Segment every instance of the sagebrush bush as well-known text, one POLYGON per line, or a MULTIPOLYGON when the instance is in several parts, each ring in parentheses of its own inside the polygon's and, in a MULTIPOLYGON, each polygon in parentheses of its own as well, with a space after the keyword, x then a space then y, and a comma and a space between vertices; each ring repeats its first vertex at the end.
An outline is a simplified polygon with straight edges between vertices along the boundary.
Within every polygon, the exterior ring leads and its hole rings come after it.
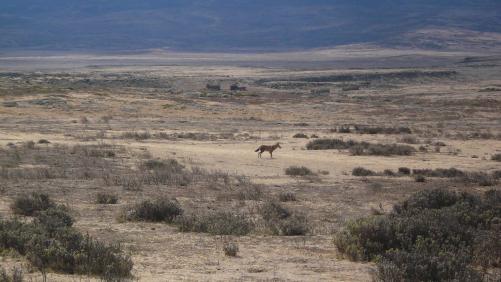
POLYGON ((10 274, 2 267, 0 267, 0 282, 23 282, 24 280, 24 276, 22 270, 16 267, 12 269, 11 274, 10 274))
POLYGON ((499 205, 501 193, 493 190, 480 197, 465 193, 456 193, 443 190, 425 190, 415 194, 395 207, 390 214, 373 216, 352 221, 347 224, 344 230, 336 234, 334 242, 339 251, 351 260, 362 261, 377 261, 377 269, 374 281, 482 281, 482 276, 477 266, 494 267, 501 259, 501 251, 499 247, 496 222, 501 216, 499 205), (482 236, 491 236, 487 239, 478 240, 482 236), (496 250, 485 254, 488 248, 496 250))
POLYGON ((501 154, 496 154, 492 156, 491 159, 491 160, 499 162, 501 162, 501 154))
POLYGON ((145 200, 134 205, 126 207, 122 212, 121 219, 127 221, 140 221, 159 222, 163 222, 172 223, 175 218, 183 214, 183 210, 179 204, 176 200, 172 200, 165 198, 160 198, 154 201, 145 200))
POLYGON ((286 202, 297 201, 296 195, 292 192, 280 192, 278 196, 279 200, 282 202, 286 202))
POLYGON ((373 144, 366 142, 359 142, 351 140, 346 141, 339 139, 317 139, 309 142, 305 147, 309 150, 325 150, 334 149, 343 150, 348 149, 352 155, 373 155, 380 156, 403 155, 412 155, 416 151, 414 147, 408 145, 392 144, 373 144))
POLYGON ((301 176, 314 175, 313 170, 312 172, 309 168, 302 166, 292 166, 285 169, 285 174, 291 176, 301 176))
POLYGON ((253 225, 250 219, 246 215, 224 211, 217 211, 207 214, 200 214, 184 215, 177 218, 176 223, 181 232, 189 232, 208 233, 214 235, 232 235, 241 236, 249 234, 253 230, 253 225))
POLYGON ((309 230, 309 225, 307 219, 305 215, 290 211, 279 203, 274 201, 270 201, 264 203, 260 209, 260 213, 264 221, 267 228, 273 235, 286 236, 298 236, 305 235, 309 230))
POLYGON ((355 176, 370 176, 375 175, 377 174, 373 171, 368 169, 366 169, 362 167, 357 167, 352 170, 352 175, 355 176))
POLYGON ((60 206, 56 208, 52 207, 37 213, 34 221, 25 223, 16 220, 0 221, 0 251, 11 249, 26 257, 30 264, 44 273, 48 270, 70 274, 96 275, 105 280, 118 280, 118 278, 130 277, 133 264, 129 256, 125 254, 119 245, 108 245, 82 234, 72 227, 73 220, 64 207, 60 206))
POLYGON ((117 204, 118 202, 118 198, 116 195, 103 192, 99 192, 101 193, 96 194, 96 203, 99 204, 117 204))
POLYGON ((28 216, 32 216, 36 213, 57 206, 50 198, 47 194, 43 193, 34 192, 30 194, 24 194, 20 195, 15 198, 13 203, 11 206, 12 211, 17 214, 28 216))
POLYGON ((426 178, 422 175, 416 175, 414 178, 415 182, 421 182, 419 183, 426 182, 426 178))
POLYGON ((234 257, 237 256, 239 249, 238 245, 236 243, 232 242, 225 242, 223 246, 223 250, 226 256, 234 257))
POLYGON ((307 139, 309 138, 308 135, 307 135, 303 133, 298 133, 294 135, 293 134, 293 138, 302 138, 307 139))
POLYGON ((449 178, 462 177, 466 175, 466 173, 458 169, 454 168, 445 169, 441 168, 436 168, 438 169, 413 169, 412 172, 415 175, 420 175, 430 177, 436 177, 449 178))
POLYGON ((407 175, 411 174, 411 169, 406 167, 401 167, 398 169, 398 173, 400 174, 407 175))

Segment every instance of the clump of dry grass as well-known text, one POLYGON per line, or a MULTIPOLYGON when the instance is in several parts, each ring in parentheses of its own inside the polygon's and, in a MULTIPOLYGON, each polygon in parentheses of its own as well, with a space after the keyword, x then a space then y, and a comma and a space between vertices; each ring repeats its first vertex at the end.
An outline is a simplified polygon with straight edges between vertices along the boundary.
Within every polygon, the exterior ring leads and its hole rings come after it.
POLYGON ((412 155, 416 151, 413 146, 394 144, 373 144, 366 142, 359 142, 352 140, 345 141, 340 139, 317 139, 309 142, 305 147, 309 150, 326 150, 333 149, 344 150, 348 149, 352 155, 373 155, 380 156, 403 155, 412 155))
POLYGON ((297 201, 297 199, 296 195, 292 192, 280 192, 278 196, 279 201, 284 202, 290 202, 297 201))
POLYGON ((284 207, 280 203, 273 201, 266 201, 261 207, 259 211, 264 221, 264 225, 273 235, 286 236, 299 236, 306 235, 310 229, 308 221, 305 215, 301 213, 297 212, 293 212, 284 207))
POLYGON ((34 192, 30 194, 22 194, 15 198, 13 204, 12 202, 11 208, 14 213, 26 216, 32 216, 41 211, 47 210, 47 209, 55 207, 56 205, 50 198, 47 194, 34 192))
POLYGON ((236 257, 239 251, 239 248, 237 244, 233 242, 225 242, 223 246, 223 250, 226 256, 235 257, 236 257))
POLYGON ((493 156, 492 154, 491 160, 499 162, 501 162, 501 154, 494 154, 493 156))
POLYGON ((181 232, 189 232, 208 233, 214 235, 232 235, 241 236, 249 234, 253 230, 254 226, 251 220, 244 214, 221 210, 204 214, 196 213, 189 215, 184 215, 176 219, 176 224, 181 232))
POLYGON ((99 204, 117 204, 118 202, 118 198, 116 195, 104 192, 99 192, 101 193, 96 194, 96 203, 99 204))
POLYGON ((161 198, 153 201, 146 200, 124 208, 119 216, 119 220, 124 221, 140 221, 159 222, 163 222, 172 223, 175 219, 183 214, 183 210, 179 204, 176 200, 172 200, 165 198, 161 198))
POLYGON ((285 169, 285 173, 286 175, 294 177, 299 176, 308 176, 316 174, 310 169, 306 167, 302 166, 292 166, 285 169))

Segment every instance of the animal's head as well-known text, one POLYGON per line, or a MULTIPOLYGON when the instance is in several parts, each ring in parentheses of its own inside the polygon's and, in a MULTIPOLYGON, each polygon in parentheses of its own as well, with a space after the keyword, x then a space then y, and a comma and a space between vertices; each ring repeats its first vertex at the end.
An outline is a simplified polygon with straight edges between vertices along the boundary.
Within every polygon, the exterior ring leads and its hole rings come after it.
POLYGON ((277 148, 283 148, 281 147, 279 142, 277 142, 276 145, 277 148))

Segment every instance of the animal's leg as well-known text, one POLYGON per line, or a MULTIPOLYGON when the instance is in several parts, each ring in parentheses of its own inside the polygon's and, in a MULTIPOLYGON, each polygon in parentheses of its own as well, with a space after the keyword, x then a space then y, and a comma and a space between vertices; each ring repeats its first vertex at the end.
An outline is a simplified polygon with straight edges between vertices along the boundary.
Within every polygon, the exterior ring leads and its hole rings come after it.
POLYGON ((272 151, 270 151, 270 158, 273 158, 272 153, 272 151))

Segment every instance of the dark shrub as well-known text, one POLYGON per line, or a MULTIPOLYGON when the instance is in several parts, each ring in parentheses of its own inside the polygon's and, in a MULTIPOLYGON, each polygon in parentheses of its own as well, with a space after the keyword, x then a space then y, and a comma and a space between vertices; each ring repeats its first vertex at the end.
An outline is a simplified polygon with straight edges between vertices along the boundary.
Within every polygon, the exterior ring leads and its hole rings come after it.
POLYGON ((461 179, 465 182, 475 183, 481 186, 492 186, 496 184, 498 180, 493 176, 495 175, 490 175, 486 173, 480 172, 470 172, 465 174, 461 179))
POLYGON ((457 193, 440 190, 426 190, 415 194, 401 204, 395 206, 393 212, 387 215, 374 216, 349 222, 343 231, 336 234, 334 241, 339 251, 350 259, 363 261, 372 260, 377 262, 377 269, 374 281, 483 281, 477 266, 492 267, 498 263, 500 257, 497 219, 501 216, 499 205, 501 193, 491 190, 482 198, 466 193, 457 193), (495 250, 488 253, 487 249, 495 250))
POLYGON ((402 213, 406 211, 410 211, 428 209, 439 209, 451 206, 455 204, 459 201, 460 197, 456 193, 445 190, 439 189, 432 190, 426 190, 415 193, 406 200, 401 203, 394 206, 394 211, 398 214, 402 213))
POLYGON ((148 160, 142 163, 140 167, 146 170, 164 169, 168 169, 173 171, 180 172, 184 169, 184 166, 180 164, 177 160, 173 159, 170 159, 166 160, 148 160))
POLYGON ((281 202, 286 202, 297 201, 296 195, 294 193, 290 192, 282 192, 280 193, 279 193, 278 197, 281 202))
POLYGON ((401 174, 405 175, 409 175, 411 174, 411 170, 409 168, 405 167, 401 167, 398 169, 398 173, 401 174))
POLYGON ((501 162, 501 154, 496 154, 492 156, 491 159, 491 160, 499 162, 501 162))
POLYGON ((302 166, 291 166, 285 170, 285 174, 291 176, 301 176, 314 175, 314 174, 309 168, 302 166))
POLYGON ((342 133, 351 133, 351 129, 350 126, 342 126, 338 128, 337 131, 337 132, 342 133))
POLYGON ((360 126, 356 126, 356 129, 357 133, 362 134, 411 134, 412 132, 410 128, 406 127, 376 127, 360 126))
POLYGON ((303 133, 298 133, 294 135, 293 138, 303 138, 307 139, 309 138, 308 135, 307 135, 303 133))
POLYGON ((315 139, 319 138, 319 136, 315 134, 312 134, 310 137, 310 138, 315 139))
POLYGON ((395 251, 389 251, 386 256, 377 263, 377 271, 373 280, 376 281, 441 281, 457 281, 482 282, 482 276, 469 266, 470 260, 467 254, 458 255, 457 253, 449 252, 444 252, 435 257, 425 253, 415 251, 411 252, 397 250, 395 251))
POLYGON ((426 182, 426 178, 422 175, 416 175, 414 178, 415 182, 419 182, 423 183, 421 182, 426 182))
POLYGON ((309 150, 320 150, 339 149, 348 149, 350 146, 344 141, 340 139, 317 139, 310 141, 305 147, 309 150))
POLYGON ((107 193, 101 192, 103 193, 98 193, 96 196, 96 203, 99 204, 117 204, 118 202, 118 197, 115 195, 107 193))
POLYGON ((34 192, 30 194, 24 194, 19 196, 14 199, 14 203, 11 205, 11 209, 12 209, 14 213, 27 216, 32 216, 40 211, 46 210, 52 207, 55 207, 55 203, 51 200, 47 194, 34 192))
POLYGON ((411 155, 416 151, 413 147, 407 145, 391 144, 370 144, 366 145, 361 143, 360 145, 351 147, 350 152, 354 155, 370 155, 381 156, 402 155, 406 156, 411 155))
POLYGON ((10 276, 3 267, 1 268, 0 269, 0 282, 23 282, 24 280, 24 276, 22 270, 18 268, 14 268, 12 269, 12 273, 10 276))
POLYGON ((304 215, 296 213, 291 212, 287 209, 281 206, 278 202, 271 201, 263 204, 260 210, 260 213, 265 222, 266 227, 268 228, 273 235, 288 236, 296 236, 305 235, 309 229, 307 219, 304 215))
POLYGON ((415 136, 411 135, 407 135, 402 137, 399 139, 399 142, 409 144, 418 144, 419 142, 419 141, 415 136))
POLYGON ((498 171, 495 171, 492 173, 492 177, 497 180, 501 179, 501 170, 496 170, 498 171))
POLYGON ((119 245, 106 245, 88 236, 84 236, 71 226, 73 221, 62 208, 57 209, 52 208, 41 212, 33 223, 23 223, 15 220, 11 221, 0 221, 0 251, 11 249, 26 257, 29 263, 43 272, 50 270, 70 274, 96 275, 103 279, 116 281, 120 278, 130 277, 133 264, 129 256, 123 253, 119 245))
POLYGON ((250 220, 245 215, 222 211, 215 212, 203 215, 197 214, 181 216, 176 219, 176 223, 181 232, 191 232, 208 233, 214 235, 232 235, 241 236, 246 235, 252 231, 253 226, 250 220))
POLYGON ((135 221, 142 221, 159 222, 164 221, 170 223, 172 223, 176 217, 182 215, 183 211, 177 201, 164 198, 161 198, 154 201, 146 200, 136 204, 134 206, 128 207, 124 210, 122 215, 124 220, 135 221))
POLYGON ((48 140, 44 139, 40 139, 38 142, 38 144, 50 144, 50 142, 48 140))
POLYGON ((36 222, 42 225, 46 229, 50 232, 53 232, 63 228, 70 227, 73 225, 74 220, 68 212, 67 208, 63 206, 58 206, 56 207, 50 208, 46 210, 42 211, 37 215, 36 222))
POLYGON ((226 242, 223 246, 223 250, 226 256, 234 257, 237 256, 239 249, 238 245, 236 243, 232 242, 226 242))
POLYGON ((283 207, 280 203, 274 201, 271 201, 264 203, 260 210, 261 215, 265 221, 269 221, 277 219, 284 219, 290 216, 290 214, 289 210, 283 207))
POLYGON ((307 234, 309 230, 308 222, 306 216, 298 213, 293 213, 292 215, 283 220, 279 221, 276 229, 278 232, 274 235, 289 236, 302 236, 307 234))
POLYGON ((393 171, 389 169, 385 169, 383 172, 384 175, 389 176, 394 176, 396 175, 394 171, 393 173, 393 171))
POLYGON ((418 175, 430 177, 453 178, 458 177, 463 177, 467 174, 466 173, 462 171, 455 168, 444 169, 442 168, 439 168, 435 169, 413 169, 413 173, 414 175, 418 175))
POLYGON ((349 149, 351 154, 356 155, 376 155, 380 156, 401 155, 412 155, 416 151, 413 147, 408 145, 392 144, 373 144, 365 142, 359 142, 351 140, 345 141, 338 139, 317 139, 309 142, 305 147, 309 150, 322 150, 337 149, 341 150, 345 149, 349 149))
POLYGON ((373 171, 368 169, 366 169, 362 167, 357 167, 352 170, 352 175, 355 176, 372 176, 377 174, 373 171))

